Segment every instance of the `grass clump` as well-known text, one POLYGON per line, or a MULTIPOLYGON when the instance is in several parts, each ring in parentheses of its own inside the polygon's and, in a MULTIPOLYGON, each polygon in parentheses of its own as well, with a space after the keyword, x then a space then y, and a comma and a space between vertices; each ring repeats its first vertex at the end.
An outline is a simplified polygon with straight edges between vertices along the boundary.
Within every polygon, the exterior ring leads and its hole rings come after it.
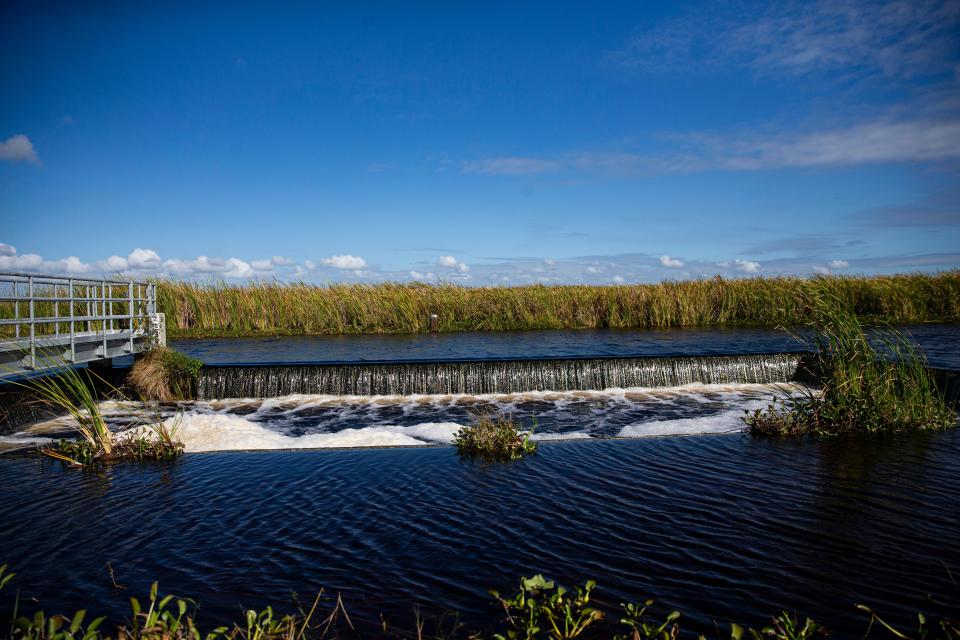
POLYGON ((195 386, 203 365, 202 361, 166 347, 157 347, 147 352, 137 359, 127 378, 127 383, 142 399, 150 401, 168 402, 193 398, 195 386))
POLYGON ((440 332, 548 329, 610 328, 656 328, 690 326, 799 326, 809 317, 810 301, 828 294, 842 303, 843 307, 870 321, 901 323, 960 320, 960 270, 931 275, 922 274, 864 277, 786 277, 735 279, 720 278, 613 286, 565 286, 469 287, 450 284, 403 283, 314 285, 302 282, 207 283, 164 280, 157 282, 158 310, 167 315, 169 337, 196 337, 429 332, 429 314, 438 314, 440 332))
POLYGON ((120 391, 88 369, 79 369, 57 362, 57 367, 50 373, 11 383, 31 391, 36 395, 36 402, 45 409, 59 410, 67 414, 71 425, 78 437, 74 440, 63 439, 54 447, 41 448, 41 453, 74 466, 85 467, 120 460, 172 460, 184 452, 184 445, 176 439, 176 424, 169 426, 160 420, 137 426, 118 434, 111 431, 101 410, 96 389, 98 384, 108 389, 114 396, 124 399, 120 391))
POLYGON ((821 389, 808 391, 798 396, 785 395, 763 410, 757 410, 745 417, 750 432, 759 435, 791 435, 811 433, 823 435, 941 429, 956 426, 957 416, 939 394, 922 352, 901 333, 889 327, 875 332, 873 339, 879 346, 879 352, 874 347, 858 317, 844 308, 836 298, 824 297, 813 304, 814 318, 810 326, 816 331, 816 351, 814 367, 822 381, 821 389))
POLYGON ((453 443, 459 455, 469 459, 477 459, 489 462, 513 461, 536 453, 538 444, 530 439, 531 431, 521 431, 520 427, 511 418, 504 416, 481 415, 476 417, 473 424, 461 428, 455 435, 453 443))

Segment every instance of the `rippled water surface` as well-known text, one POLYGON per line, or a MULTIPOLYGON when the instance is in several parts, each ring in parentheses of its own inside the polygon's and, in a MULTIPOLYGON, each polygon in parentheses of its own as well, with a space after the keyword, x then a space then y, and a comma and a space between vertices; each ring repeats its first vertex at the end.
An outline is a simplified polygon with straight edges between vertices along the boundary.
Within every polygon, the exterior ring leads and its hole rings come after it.
MULTIPOLYGON (((807 348, 788 331, 763 328, 710 328, 637 329, 603 329, 448 333, 405 335, 360 335, 172 340, 171 345, 210 364, 306 364, 320 362, 344 362, 416 360, 463 360, 492 359, 720 355, 801 351, 807 348)), ((935 323, 902 327, 925 352, 932 366, 960 370, 960 324, 935 323)))
POLYGON ((100 474, 77 472, 40 458, 0 456, 0 550, 19 575, 22 598, 53 611, 93 605, 117 615, 125 612, 130 594, 145 594, 154 578, 163 589, 199 598, 203 621, 235 617, 241 606, 289 602, 291 590, 305 597, 321 587, 342 591, 355 617, 370 620, 381 610, 392 620, 409 620, 411 602, 460 610, 468 621, 481 626, 494 612, 486 588, 509 589, 518 575, 545 572, 567 583, 594 577, 601 585, 597 596, 610 602, 654 596, 667 607, 682 609, 693 627, 713 634, 710 621, 731 619, 758 625, 780 607, 805 611, 843 634, 862 633, 865 621, 853 610, 856 602, 868 602, 896 619, 924 606, 926 594, 957 598, 945 566, 960 568, 960 464, 960 436, 954 431, 879 439, 764 441, 740 434, 628 440, 588 440, 543 443, 539 456, 512 464, 493 466, 459 461, 449 447, 321 451, 191 454, 168 466, 119 465, 100 474), (113 588, 104 563, 110 562, 127 591, 113 588))

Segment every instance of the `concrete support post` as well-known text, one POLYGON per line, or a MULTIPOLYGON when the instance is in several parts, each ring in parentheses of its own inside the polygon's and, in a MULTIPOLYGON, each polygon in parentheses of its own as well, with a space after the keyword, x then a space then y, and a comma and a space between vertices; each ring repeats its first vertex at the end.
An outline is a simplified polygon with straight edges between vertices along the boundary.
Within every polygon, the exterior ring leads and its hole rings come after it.
POLYGON ((166 322, 164 313, 154 313, 151 317, 150 329, 153 340, 154 347, 166 347, 167 343, 166 330, 166 322))

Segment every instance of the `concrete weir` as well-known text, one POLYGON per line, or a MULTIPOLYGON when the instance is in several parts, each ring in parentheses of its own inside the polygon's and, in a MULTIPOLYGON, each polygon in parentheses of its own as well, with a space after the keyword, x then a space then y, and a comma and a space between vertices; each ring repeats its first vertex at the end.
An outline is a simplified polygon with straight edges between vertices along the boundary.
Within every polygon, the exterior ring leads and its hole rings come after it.
POLYGON ((607 358, 397 362, 301 365, 206 366, 201 372, 197 390, 199 399, 275 397, 294 394, 362 395, 462 394, 507 393, 531 391, 601 390, 610 388, 667 387, 694 383, 715 384, 788 382, 802 378, 804 353, 693 357, 607 358))

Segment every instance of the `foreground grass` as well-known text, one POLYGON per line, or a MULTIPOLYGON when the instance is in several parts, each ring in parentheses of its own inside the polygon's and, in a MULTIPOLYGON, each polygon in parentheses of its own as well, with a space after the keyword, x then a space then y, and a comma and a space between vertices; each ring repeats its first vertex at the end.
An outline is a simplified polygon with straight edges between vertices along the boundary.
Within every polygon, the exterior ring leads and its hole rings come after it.
POLYGON ((874 339, 880 343, 880 354, 873 348, 857 315, 844 309, 839 301, 828 295, 811 302, 812 320, 808 325, 816 331, 817 350, 815 367, 821 380, 821 387, 799 396, 787 396, 765 409, 746 415, 745 420, 751 432, 757 435, 793 435, 809 433, 824 435, 941 429, 957 425, 957 415, 940 396, 923 354, 901 333, 891 328, 878 330, 874 339))
MULTIPOLYGON (((0 627, 8 624, 8 638, 15 640, 103 640, 111 637, 120 640, 298 640, 361 637, 340 597, 326 599, 321 610, 322 590, 309 607, 302 607, 294 614, 278 614, 271 606, 261 610, 246 610, 240 621, 203 631, 195 623, 197 608, 192 601, 170 595, 160 596, 155 582, 144 606, 134 596, 128 621, 108 630, 105 617, 90 617, 85 609, 70 615, 47 615, 41 610, 25 616, 16 601, 12 612, 0 615, 0 627)), ((376 637, 391 638, 481 639, 570 640, 577 638, 608 638, 614 640, 674 640, 682 635, 682 617, 679 611, 657 611, 650 599, 641 604, 623 603, 618 608, 596 604, 591 598, 597 583, 591 581, 568 590, 539 575, 520 579, 518 591, 504 596, 491 590, 501 613, 489 631, 470 630, 453 618, 446 626, 441 622, 434 633, 425 631, 424 619, 417 613, 413 629, 392 628, 382 617, 376 637)), ((919 613, 916 629, 897 629, 864 605, 856 605, 864 617, 866 630, 862 637, 882 637, 960 640, 960 621, 950 615, 928 616, 919 613)), ((827 630, 813 620, 784 611, 773 617, 770 624, 758 629, 731 624, 728 631, 731 640, 770 638, 774 640, 802 640, 827 636, 827 630)), ((15 577, 0 565, 0 591, 15 577)), ((717 637, 724 637, 718 624, 717 637)))
POLYGON ((135 425, 119 434, 110 430, 100 408, 97 386, 104 387, 116 398, 125 399, 120 391, 88 369, 78 369, 60 362, 50 373, 21 380, 15 380, 10 383, 30 391, 34 402, 47 412, 65 414, 78 437, 73 440, 63 439, 54 447, 41 448, 42 453, 72 466, 89 467, 122 460, 172 460, 184 452, 184 445, 176 439, 176 427, 170 427, 158 419, 150 423, 135 425))
POLYGON ((449 284, 397 283, 319 286, 302 283, 261 282, 239 285, 160 281, 158 285, 158 310, 166 314, 169 337, 384 333, 416 333, 429 331, 429 314, 438 314, 440 332, 585 328, 648 328, 690 326, 799 326, 809 318, 809 301, 826 294, 841 302, 844 308, 870 321, 901 323, 960 320, 960 270, 931 275, 909 275, 862 277, 712 279, 640 285, 593 286, 466 287, 449 284))

